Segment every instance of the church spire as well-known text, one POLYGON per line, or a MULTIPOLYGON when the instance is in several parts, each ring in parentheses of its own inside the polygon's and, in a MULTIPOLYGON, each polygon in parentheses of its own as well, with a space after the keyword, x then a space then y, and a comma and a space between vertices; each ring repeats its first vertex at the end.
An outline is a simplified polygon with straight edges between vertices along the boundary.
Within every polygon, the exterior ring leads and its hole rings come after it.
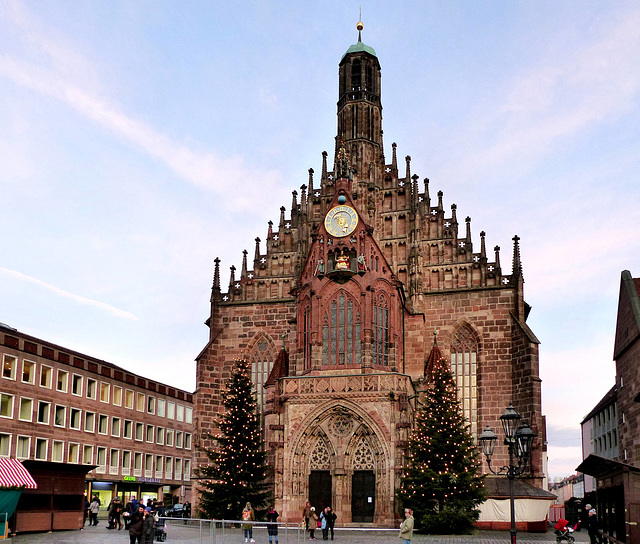
POLYGON ((215 291, 220 292, 220 259, 216 257, 214 261, 215 264, 214 269, 214 274, 212 290, 215 291))
POLYGON ((513 238, 514 245, 513 248, 512 275, 514 279, 521 279, 523 278, 521 262, 520 255, 519 240, 519 236, 515 235, 513 238))
POLYGON ((349 48, 339 63, 339 93, 337 107, 337 133, 335 143, 335 155, 343 145, 360 180, 380 180, 384 164, 384 155, 382 141, 382 107, 380 98, 381 80, 381 68, 374 49, 362 42, 362 30, 364 26, 360 20, 357 25, 358 33, 358 42, 349 48))
POLYGON ((248 251, 246 249, 242 251, 243 255, 242 265, 241 274, 241 278, 246 278, 248 273, 247 258, 248 251))

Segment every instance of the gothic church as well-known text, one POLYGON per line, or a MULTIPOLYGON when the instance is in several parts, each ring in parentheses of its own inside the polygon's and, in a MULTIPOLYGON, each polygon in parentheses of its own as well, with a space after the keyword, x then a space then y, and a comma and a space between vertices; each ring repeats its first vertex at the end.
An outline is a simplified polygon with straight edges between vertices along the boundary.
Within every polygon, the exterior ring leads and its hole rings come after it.
MULTIPOLYGON (((394 494, 400 480, 418 391, 428 383, 428 361, 438 352, 449 360, 457 382, 460 399, 474 437, 488 424, 495 428, 510 400, 537 434, 527 481, 532 487, 541 488, 545 470, 545 422, 541 412, 541 384, 538 375, 538 341, 525 322, 530 308, 524 300, 518 236, 514 237, 511 272, 503 269, 499 246, 487 253, 484 231, 480 233, 480 248, 473 246, 469 216, 460 226, 455 203, 445 210, 442 191, 431 197, 428 179, 412 174, 409 155, 399 165, 394 142, 390 161, 386 160, 383 143, 380 63, 374 49, 361 41, 362 24, 358 23, 359 37, 340 60, 335 147, 332 167, 324 151, 320 176, 309 169, 308 183, 295 190, 289 214, 283 206, 276 226, 269 221, 265 247, 257 237, 252 261, 244 254, 239 275, 233 265, 228 290, 220 286, 220 261, 215 261, 208 343, 197 358, 196 430, 200 437, 212 430, 215 413, 222 408, 220 394, 228 379, 235 358, 249 358, 273 477, 273 496, 282 521, 300 522, 302 508, 308 499, 318 508, 329 505, 337 512, 339 524, 393 525, 398 513, 394 494)), ((507 463, 506 447, 499 445, 494 456, 495 467, 507 463)))

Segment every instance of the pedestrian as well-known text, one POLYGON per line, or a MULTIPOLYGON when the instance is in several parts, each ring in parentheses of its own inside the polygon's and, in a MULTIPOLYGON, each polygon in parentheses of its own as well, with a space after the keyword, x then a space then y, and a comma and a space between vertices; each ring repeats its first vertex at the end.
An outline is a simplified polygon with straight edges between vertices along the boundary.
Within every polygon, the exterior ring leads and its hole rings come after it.
POLYGON ((322 530, 322 536, 323 540, 328 540, 328 530, 329 532, 328 522, 327 518, 329 510, 329 507, 325 507, 323 511, 321 512, 320 517, 320 527, 322 530))
POLYGON ((269 522, 268 529, 268 537, 269 543, 272 543, 272 539, 275 538, 275 542, 278 543, 278 531, 277 518, 279 517, 279 513, 275 509, 273 505, 266 515, 267 521, 269 522))
POLYGON ((99 512, 100 502, 97 496, 93 496, 92 501, 89 507, 89 525, 97 526, 98 522, 97 517, 99 512))
POLYGON ((242 528, 244 532, 244 538, 245 543, 249 542, 254 543, 255 541, 253 537, 253 521, 255 521, 255 515, 254 511, 251 506, 250 502, 247 502, 245 507, 242 512, 242 517, 243 521, 248 522, 242 524, 242 528))
POLYGON ((403 539, 403 544, 410 544, 411 542, 414 525, 413 511, 409 507, 404 509, 405 518, 402 523, 400 527, 400 532, 399 537, 403 539))
POLYGON ((333 510, 329 506, 328 508, 327 523, 331 536, 331 540, 334 540, 334 532, 335 522, 337 518, 337 516, 333 510))
POLYGON ((309 530, 309 522, 311 509, 311 505, 309 501, 307 501, 302 513, 304 524, 305 522, 305 531, 308 532, 309 530))
POLYGON ((137 512, 137 508, 134 503, 135 497, 131 496, 129 500, 125 505, 123 513, 124 521, 124 530, 128 530, 133 514, 137 512))
POLYGON ((113 499, 109 508, 109 522, 108 529, 115 529, 117 525, 119 530, 121 530, 123 525, 121 520, 122 504, 118 496, 113 499))
POLYGON ((138 508, 138 511, 133 514, 131 518, 129 526, 130 544, 143 543, 144 528, 145 516, 149 514, 141 503, 138 508))
POLYGON ((310 508, 309 523, 309 532, 310 536, 309 540, 316 540, 315 535, 314 537, 315 530, 318 526, 319 519, 315 512, 315 507, 311 506, 310 508))
POLYGON ((89 514, 90 503, 85 494, 84 498, 84 502, 83 521, 83 528, 86 524, 86 522, 88 518, 89 514))
POLYGON ((185 501, 183 505, 183 509, 182 516, 184 519, 184 524, 187 525, 188 521, 191 517, 191 505, 189 501, 185 501))
POLYGON ((147 507, 145 510, 143 525, 143 537, 141 541, 145 544, 152 544, 154 535, 155 519, 151 507, 147 507))
POLYGON ((588 514, 587 529, 591 544, 600 544, 600 535, 599 531, 597 514, 595 509, 591 508, 588 514))

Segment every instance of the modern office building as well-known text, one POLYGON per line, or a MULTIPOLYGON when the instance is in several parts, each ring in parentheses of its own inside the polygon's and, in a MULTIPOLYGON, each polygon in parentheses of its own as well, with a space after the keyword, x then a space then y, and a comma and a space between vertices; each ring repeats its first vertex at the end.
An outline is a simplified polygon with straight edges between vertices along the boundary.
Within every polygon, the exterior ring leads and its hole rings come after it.
POLYGON ((0 360, 2 367, 0 382, 0 456, 48 463, 49 469, 54 473, 61 464, 88 467, 85 492, 88 496, 97 494, 105 506, 115 496, 157 497, 166 500, 191 500, 191 477, 194 446, 193 394, 135 374, 115 365, 32 336, 3 325, 0 329, 0 360))

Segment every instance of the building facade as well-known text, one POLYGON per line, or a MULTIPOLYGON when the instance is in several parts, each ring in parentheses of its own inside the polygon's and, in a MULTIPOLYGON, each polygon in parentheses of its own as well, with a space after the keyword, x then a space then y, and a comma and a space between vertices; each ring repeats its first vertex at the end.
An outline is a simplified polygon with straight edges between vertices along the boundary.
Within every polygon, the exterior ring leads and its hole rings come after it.
POLYGON ((86 478, 86 495, 98 494, 105 506, 113 496, 162 497, 171 501, 174 494, 180 502, 191 499, 191 475, 194 446, 193 431, 193 401, 191 393, 136 375, 120 367, 28 335, 9 327, 0 326, 0 360, 2 367, 0 382, 0 456, 49 463, 52 472, 62 464, 91 466, 86 478))
MULTIPOLYGON (((619 459, 618 436, 617 395, 617 388, 615 384, 600 401, 585 417, 581 423, 582 449, 582 459, 587 458, 591 453, 607 459, 619 459)), ((596 490, 596 481, 592 476, 584 475, 585 492, 588 493, 596 490)))
POLYGON ((585 452, 584 460, 577 469, 595 480, 598 512, 603 533, 617 542, 640 542, 640 322, 640 278, 633 278, 629 270, 623 270, 621 277, 614 346, 614 358, 616 366, 616 382, 612 388, 585 419, 583 423, 583 444, 586 421, 593 430, 593 449, 585 452))
MULTIPOLYGON (((359 38, 339 61, 337 125, 332 166, 325 151, 318 180, 310 168, 307 183, 294 192, 289 213, 282 206, 278 223, 269 222, 265 246, 257 237, 252 261, 244 250, 240 272, 232 265, 228 289, 221 289, 220 262, 216 258, 209 320, 209 341, 197 359, 195 410, 199 434, 213 431, 215 414, 222 409, 220 394, 230 374, 234 358, 247 358, 252 362, 271 469, 276 507, 289 522, 298 520, 307 499, 317 507, 331 505, 341 522, 392 525, 397 517, 395 495, 405 463, 404 454, 413 422, 416 392, 427 381, 426 364, 437 332, 437 344, 450 362, 457 381, 461 403, 474 436, 487 424, 495 427, 510 400, 537 434, 527 483, 541 489, 545 476, 545 429, 538 372, 538 341, 525 322, 530 309, 524 300, 518 236, 514 237, 511 272, 501 265, 499 246, 488 252, 483 231, 478 246, 473 243, 469 216, 460 225, 455 203, 446 210, 442 190, 431 196, 429 180, 412 173, 409 155, 399 164, 395 142, 390 161, 384 155, 382 123, 381 69, 377 54, 359 38)), ((494 463, 507 464, 507 450, 499 445, 494 463)))

